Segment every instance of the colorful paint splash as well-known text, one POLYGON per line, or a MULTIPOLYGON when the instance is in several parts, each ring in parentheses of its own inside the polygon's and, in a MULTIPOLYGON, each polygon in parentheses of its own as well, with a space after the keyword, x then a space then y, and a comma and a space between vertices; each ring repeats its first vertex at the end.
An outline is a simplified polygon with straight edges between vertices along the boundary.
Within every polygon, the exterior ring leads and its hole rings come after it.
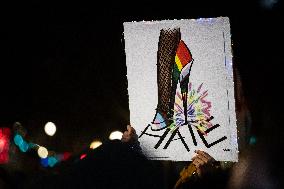
MULTIPOLYGON (((208 95, 208 91, 202 89, 203 83, 196 90, 192 88, 192 83, 188 83, 187 105, 187 114, 186 112, 188 123, 193 126, 197 129, 204 134, 206 134, 205 132, 208 128, 212 127, 212 123, 209 121, 212 120, 212 116, 210 114, 211 102, 207 101, 206 98, 208 95)), ((175 101, 174 108, 173 122, 169 127, 172 131, 184 125, 187 125, 185 119, 185 115, 183 105, 183 98, 184 94, 181 93, 181 89, 178 87, 176 91, 175 101)))

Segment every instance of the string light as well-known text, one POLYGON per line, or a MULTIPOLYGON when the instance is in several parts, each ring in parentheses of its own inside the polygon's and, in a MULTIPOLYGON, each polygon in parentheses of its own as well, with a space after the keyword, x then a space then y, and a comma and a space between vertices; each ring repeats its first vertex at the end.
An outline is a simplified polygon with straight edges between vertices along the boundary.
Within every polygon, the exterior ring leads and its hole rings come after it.
MULTIPOLYGON (((21 152, 26 152, 33 149, 37 150, 37 153, 40 158, 40 164, 44 167, 53 167, 59 162, 68 160, 71 156, 71 152, 66 152, 58 154, 52 151, 48 151, 48 149, 44 147, 34 143, 26 141, 23 135, 26 135, 26 132, 18 132, 25 129, 21 125, 21 130, 16 128, 14 136, 14 142, 19 148, 21 152)), ((56 127, 53 123, 49 122, 45 125, 45 132, 50 136, 51 136, 55 133, 56 129, 56 127)), ((90 148, 93 149, 97 148, 103 144, 100 140, 95 140, 90 144, 90 148)), ((118 131, 116 131, 112 133, 112 137, 109 138, 112 138, 117 139, 122 137, 122 133, 118 131)), ((85 152, 84 154, 80 155, 80 159, 84 159, 87 155, 85 152)), ((17 123, 17 126, 21 124, 17 123)))
POLYGON ((25 141, 24 137, 20 134, 17 131, 14 136, 14 142, 19 148, 21 152, 26 152, 31 149, 36 149, 37 151, 37 153, 40 158, 40 162, 43 167, 54 167, 57 163, 61 161, 65 161, 70 158, 71 154, 70 152, 65 152, 61 154, 56 154, 56 153, 52 151, 48 152, 48 151, 45 147, 29 142, 25 141))

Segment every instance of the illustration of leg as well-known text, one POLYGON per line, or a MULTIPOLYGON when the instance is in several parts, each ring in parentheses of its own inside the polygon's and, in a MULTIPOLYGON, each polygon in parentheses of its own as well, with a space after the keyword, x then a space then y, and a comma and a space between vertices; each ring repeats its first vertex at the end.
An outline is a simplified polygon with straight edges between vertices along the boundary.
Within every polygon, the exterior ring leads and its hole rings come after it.
POLYGON ((168 30, 161 29, 160 33, 157 56, 157 72, 158 94, 158 106, 157 104, 156 114, 152 123, 155 124, 160 128, 164 128, 168 126, 172 121, 174 101, 170 100, 174 98, 177 82, 173 84, 172 73, 174 68, 176 51, 179 43, 181 34, 179 29, 166 29, 168 30))
POLYGON ((185 43, 181 40, 179 43, 176 53, 175 58, 175 63, 173 73, 173 82, 177 82, 177 80, 179 81, 180 85, 183 103, 184 111, 185 123, 183 124, 187 124, 187 99, 188 89, 189 77, 193 61, 191 53, 185 43))

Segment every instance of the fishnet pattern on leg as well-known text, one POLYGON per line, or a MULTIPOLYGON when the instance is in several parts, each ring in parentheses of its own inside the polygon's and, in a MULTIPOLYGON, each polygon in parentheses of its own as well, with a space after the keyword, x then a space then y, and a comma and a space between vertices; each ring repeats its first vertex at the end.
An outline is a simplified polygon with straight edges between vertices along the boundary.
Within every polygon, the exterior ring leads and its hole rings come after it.
MULTIPOLYGON (((175 56, 177 47, 179 43, 181 37, 180 30, 178 29, 171 29, 173 30, 167 29, 168 30, 161 29, 160 33, 157 56, 157 74, 158 80, 157 78, 158 84, 158 103, 157 110, 161 111, 162 113, 166 114, 170 113, 173 108, 174 104, 171 104, 172 95, 174 94, 172 90, 176 87, 172 82, 172 75, 173 67, 175 63, 175 56)), ((170 117, 172 116, 171 114, 170 117)))

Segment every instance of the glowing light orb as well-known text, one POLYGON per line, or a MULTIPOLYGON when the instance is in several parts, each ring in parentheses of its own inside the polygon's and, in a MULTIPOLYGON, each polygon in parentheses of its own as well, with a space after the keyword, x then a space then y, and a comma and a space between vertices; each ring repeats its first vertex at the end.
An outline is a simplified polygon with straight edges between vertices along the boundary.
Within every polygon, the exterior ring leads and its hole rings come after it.
POLYGON ((249 144, 252 145, 256 144, 257 140, 258 139, 254 136, 251 136, 249 140, 249 144))
POLYGON ((53 136, 54 135, 56 131, 56 127, 54 123, 50 122, 46 123, 46 124, 44 128, 46 134, 50 136, 53 136))
POLYGON ((93 149, 97 148, 102 145, 102 142, 97 140, 93 141, 90 145, 90 148, 93 149))
POLYGON ((14 136, 14 143, 18 146, 19 146, 23 143, 23 139, 22 136, 21 136, 17 134, 14 136))
POLYGON ((110 134, 109 139, 111 140, 115 140, 116 139, 121 140, 123 133, 119 131, 114 131, 110 134))
POLYGON ((29 144, 27 142, 23 141, 19 146, 19 149, 23 152, 27 152, 29 149, 29 144))
POLYGON ((62 160, 64 161, 70 158, 71 157, 71 153, 69 152, 64 152, 63 155, 63 159, 62 160))
POLYGON ((37 152, 40 158, 46 158, 48 155, 48 151, 44 146, 43 148, 42 146, 38 148, 37 152))
POLYGON ((4 148, 6 141, 4 139, 0 138, 0 154, 4 149, 4 148))
POLYGON ((80 157, 81 160, 85 158, 87 155, 88 154, 82 154, 80 157))
POLYGON ((48 158, 41 158, 41 162, 40 160, 42 166, 44 167, 48 167, 48 158))
POLYGON ((50 167, 54 167, 54 165, 59 161, 54 157, 49 157, 48 160, 48 164, 50 167))

